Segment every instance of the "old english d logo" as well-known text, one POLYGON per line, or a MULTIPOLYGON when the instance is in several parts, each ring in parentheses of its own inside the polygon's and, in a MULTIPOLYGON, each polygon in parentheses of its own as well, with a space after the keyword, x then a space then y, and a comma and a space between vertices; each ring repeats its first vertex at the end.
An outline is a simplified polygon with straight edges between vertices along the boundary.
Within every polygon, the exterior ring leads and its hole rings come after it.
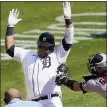
POLYGON ((51 59, 48 55, 46 58, 45 57, 42 63, 43 64, 43 68, 41 69, 48 68, 51 66, 51 59))
POLYGON ((46 41, 46 37, 43 37, 43 41, 46 41))

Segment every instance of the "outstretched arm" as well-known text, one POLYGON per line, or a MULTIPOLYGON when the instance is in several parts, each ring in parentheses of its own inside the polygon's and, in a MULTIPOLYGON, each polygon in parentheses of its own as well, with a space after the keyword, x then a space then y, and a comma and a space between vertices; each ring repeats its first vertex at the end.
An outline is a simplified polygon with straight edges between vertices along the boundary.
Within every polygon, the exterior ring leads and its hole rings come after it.
POLYGON ((66 48, 67 51, 69 48, 70 48, 72 43, 73 43, 74 37, 74 28, 72 22, 71 9, 70 2, 66 2, 64 3, 63 4, 63 13, 64 11, 63 15, 64 13, 65 24, 66 28, 65 26, 65 36, 64 37, 66 44, 70 45, 67 50, 66 48))
POLYGON ((74 29, 71 18, 71 9, 70 2, 64 2, 63 5, 63 11, 65 22, 65 32, 64 30, 65 34, 64 32, 64 37, 60 43, 57 47, 56 50, 55 50, 58 61, 60 63, 66 62, 67 57, 70 51, 70 49, 73 43, 74 39, 74 29))
POLYGON ((64 2, 63 5, 63 11, 65 22, 66 25, 64 25, 68 28, 72 27, 71 12, 71 9, 70 2, 64 2))
POLYGON ((14 27, 18 22, 22 20, 23 19, 18 19, 19 13, 20 12, 16 9, 17 10, 12 9, 9 14, 8 20, 8 24, 5 37, 5 47, 6 51, 9 55, 13 57, 12 53, 10 52, 14 50, 14 40, 13 33, 14 27))
POLYGON ((65 78, 64 82, 64 86, 65 85, 71 89, 71 90, 78 91, 82 91, 81 88, 80 83, 79 82, 74 80, 70 80, 67 78, 65 78))
POLYGON ((62 63, 62 64, 58 66, 57 70, 57 74, 56 79, 55 81, 57 85, 59 85, 63 84, 71 89, 75 91, 81 91, 81 83, 77 82, 78 81, 68 79, 67 76, 68 69, 70 69, 65 65, 67 64, 62 63))
MULTIPOLYGON (((96 81, 92 78, 96 78, 94 74, 94 77, 93 75, 89 76, 84 76, 82 77, 86 80, 83 82, 79 83, 78 81, 74 80, 70 79, 72 80, 68 79, 66 72, 67 74, 68 68, 65 64, 61 64, 57 69, 57 73, 56 80, 55 81, 57 85, 59 85, 63 84, 68 87, 72 90, 75 91, 81 91, 84 93, 82 94, 89 92, 96 92, 100 93, 100 91, 99 84, 95 82, 96 81)), ((105 85, 104 88, 106 85, 105 83, 105 85)))
POLYGON ((81 87, 80 83, 74 80, 69 80, 67 77, 67 73, 69 69, 66 65, 66 64, 63 63, 59 65, 57 69, 57 73, 56 80, 55 81, 57 85, 59 85, 63 84, 70 88, 71 89, 77 91, 81 91, 81 87))

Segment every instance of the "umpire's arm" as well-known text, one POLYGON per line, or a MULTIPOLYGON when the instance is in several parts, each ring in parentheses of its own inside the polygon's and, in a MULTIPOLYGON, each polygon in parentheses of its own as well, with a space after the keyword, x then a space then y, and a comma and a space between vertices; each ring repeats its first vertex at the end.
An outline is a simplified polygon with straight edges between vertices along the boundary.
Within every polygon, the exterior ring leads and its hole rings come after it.
POLYGON ((9 14, 8 20, 8 24, 6 32, 5 41, 5 47, 7 54, 8 54, 12 57, 15 55, 13 54, 14 52, 15 45, 13 44, 15 44, 13 35, 13 31, 15 24, 16 24, 23 19, 18 19, 19 13, 20 12, 16 9, 17 10, 12 9, 9 14))

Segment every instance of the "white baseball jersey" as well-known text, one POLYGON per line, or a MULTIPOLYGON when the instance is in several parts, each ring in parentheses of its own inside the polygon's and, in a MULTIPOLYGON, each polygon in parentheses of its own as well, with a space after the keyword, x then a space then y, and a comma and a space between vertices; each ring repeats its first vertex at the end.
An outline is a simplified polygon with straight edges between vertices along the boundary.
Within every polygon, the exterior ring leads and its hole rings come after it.
MULTIPOLYGON (((23 48, 15 47, 14 52, 14 58, 18 59, 22 64, 22 66, 24 73, 26 86, 27 94, 27 99, 29 100, 39 98, 41 96, 50 94, 59 93, 57 94, 61 95, 61 90, 59 85, 58 87, 55 83, 57 67, 60 65, 58 64, 65 62, 70 51, 70 49, 67 51, 65 51, 61 41, 57 47, 55 48, 53 52, 46 57, 44 58, 39 58, 37 53, 33 51, 24 49, 23 48)), ((73 40, 74 31, 74 27, 70 28, 65 28, 65 36, 64 36, 66 43, 71 44, 72 44, 73 40)))
POLYGON ((107 99, 107 77, 98 77, 100 78, 92 79, 91 79, 86 82, 82 83, 82 88, 87 92, 97 92, 98 93, 106 99, 107 99))

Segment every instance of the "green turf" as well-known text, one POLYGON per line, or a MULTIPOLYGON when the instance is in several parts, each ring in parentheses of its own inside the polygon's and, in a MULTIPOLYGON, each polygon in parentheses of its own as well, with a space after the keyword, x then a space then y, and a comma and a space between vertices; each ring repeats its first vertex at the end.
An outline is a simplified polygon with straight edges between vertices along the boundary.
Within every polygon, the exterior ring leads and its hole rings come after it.
MULTIPOLYGON (((7 24, 7 19, 9 10, 13 8, 18 8, 20 11, 20 16, 23 20, 15 26, 15 33, 21 33, 28 30, 37 29, 48 30, 47 26, 56 23, 55 18, 60 15, 62 15, 62 2, 2 2, 1 5, 1 34, 2 38, 3 38, 7 24)), ((87 65, 87 60, 90 55, 97 52, 102 52, 106 53, 106 42, 105 38, 96 39, 98 38, 96 38, 91 40, 79 41, 79 43, 73 45, 71 51, 67 60, 67 64, 70 70, 70 72, 68 72, 69 76, 69 78, 71 78, 75 79, 79 81, 83 81, 82 76, 86 74, 88 74, 87 65)), ((24 76, 22 70, 21 64, 18 61, 14 60, 7 60, 5 61, 1 61, 1 106, 3 107, 4 105, 3 98, 4 92, 7 88, 11 87, 15 87, 19 89, 21 92, 24 99, 26 98, 26 91, 24 81, 24 76)), ((64 107, 106 107, 106 101, 99 95, 95 93, 89 93, 85 95, 84 96, 81 92, 77 93, 70 90, 64 86, 62 86, 63 97, 62 98, 63 103, 64 107)), ((72 13, 93 12, 106 12, 106 3, 104 2, 73 2, 72 5, 72 13)), ((81 18, 73 17, 73 21, 80 21, 78 22, 85 21, 93 21, 105 22, 106 24, 106 20, 105 16, 95 17, 90 16, 88 17, 81 18)), ((99 26, 93 25, 92 28, 102 28, 99 26)), ((80 28, 85 27, 87 28, 91 26, 82 26, 82 27, 78 25, 79 26, 75 26, 80 28)), ((3 45, 2 50, 2 52, 5 52, 4 47, 3 45)), ((105 28, 105 26, 102 27, 105 28)), ((74 35, 77 36, 79 35, 74 35)))

